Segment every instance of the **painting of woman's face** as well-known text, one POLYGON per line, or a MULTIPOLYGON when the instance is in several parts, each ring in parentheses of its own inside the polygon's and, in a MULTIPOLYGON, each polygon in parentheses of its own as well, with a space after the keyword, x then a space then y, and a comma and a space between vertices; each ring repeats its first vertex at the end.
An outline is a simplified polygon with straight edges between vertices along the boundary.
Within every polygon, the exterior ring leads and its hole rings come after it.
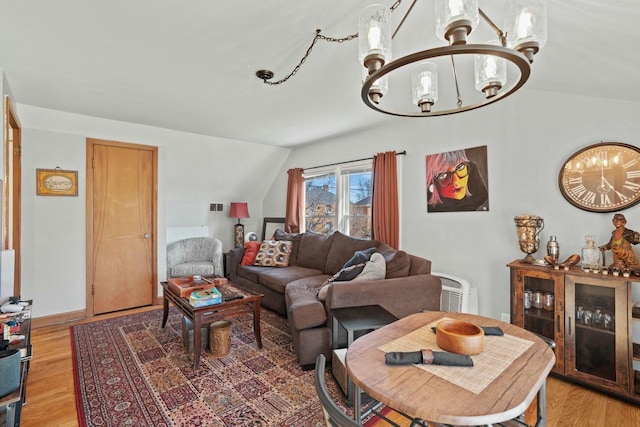
POLYGON ((440 189, 440 195, 445 198, 460 200, 466 196, 469 176, 469 168, 467 162, 462 162, 458 164, 450 167, 446 171, 435 175, 434 180, 440 189))
POLYGON ((488 211, 487 168, 487 146, 480 146, 471 148, 426 155, 426 162, 427 212, 478 211, 488 211))

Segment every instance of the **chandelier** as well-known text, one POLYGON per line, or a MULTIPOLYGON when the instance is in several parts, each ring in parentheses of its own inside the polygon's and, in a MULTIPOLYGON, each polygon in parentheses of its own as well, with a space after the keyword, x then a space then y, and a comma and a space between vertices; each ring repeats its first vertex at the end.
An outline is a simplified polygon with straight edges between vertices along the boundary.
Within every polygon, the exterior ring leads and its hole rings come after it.
MULTIPOLYGON (((377 111, 397 116, 414 117, 429 117, 459 113, 488 105, 504 98, 521 88, 529 78, 534 56, 544 45, 547 39, 546 0, 506 0, 502 30, 478 7, 478 0, 433 0, 436 36, 447 44, 406 54, 396 59, 392 59, 392 42, 416 5, 417 0, 413 0, 392 33, 390 19, 391 13, 398 9, 403 0, 398 0, 390 7, 378 4, 366 7, 360 14, 358 33, 341 38, 326 37, 318 30, 305 55, 296 67, 283 79, 271 83, 274 74, 269 70, 260 70, 255 73, 265 84, 276 85, 283 83, 296 74, 309 55, 318 39, 339 43, 359 38, 359 60, 363 67, 361 98, 367 106, 377 111), (467 39, 478 30, 481 19, 494 34, 491 40, 471 44, 467 39)), ((414 43, 419 36, 412 36, 414 43)))

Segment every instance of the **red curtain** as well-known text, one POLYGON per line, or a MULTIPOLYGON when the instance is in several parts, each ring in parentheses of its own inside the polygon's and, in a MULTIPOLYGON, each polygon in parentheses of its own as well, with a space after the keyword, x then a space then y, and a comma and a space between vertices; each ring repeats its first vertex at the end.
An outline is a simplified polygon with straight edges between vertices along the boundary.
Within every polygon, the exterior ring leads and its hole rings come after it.
POLYGON ((291 233, 299 233, 304 225, 304 212, 305 208, 304 193, 304 179, 303 174, 304 170, 301 168, 295 168, 287 171, 288 176, 288 180, 286 204, 285 227, 285 231, 291 233))
POLYGON ((387 244, 393 248, 398 250, 399 242, 399 214, 398 199, 397 176, 397 163, 395 151, 376 154, 373 159, 373 177, 372 200, 372 238, 387 244))

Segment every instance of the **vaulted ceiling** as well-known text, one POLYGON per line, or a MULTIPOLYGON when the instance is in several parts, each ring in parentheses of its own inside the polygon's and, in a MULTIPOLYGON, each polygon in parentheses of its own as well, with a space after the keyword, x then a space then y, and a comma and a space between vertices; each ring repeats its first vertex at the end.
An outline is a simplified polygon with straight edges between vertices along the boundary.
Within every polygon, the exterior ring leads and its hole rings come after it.
MULTIPOLYGON (((398 119, 369 110, 360 99, 361 67, 357 60, 357 40, 340 44, 319 41, 301 70, 283 86, 268 86, 254 76, 257 69, 268 68, 275 72, 274 81, 288 75, 306 51, 318 27, 327 36, 340 37, 357 32, 358 14, 371 0, 281 0, 276 2, 191 0, 109 0, 22 1, 0 0, 0 60, 16 102, 50 109, 201 134, 278 146, 295 146, 354 131, 373 124, 398 119)), ((549 42, 536 59, 526 89, 574 94, 639 102, 640 96, 640 64, 638 27, 640 8, 637 0, 549 0, 549 42)), ((406 48, 428 47, 411 35, 410 25, 421 26, 420 13, 432 15, 432 0, 420 0, 402 30, 406 48)), ((502 17, 501 10, 506 0, 479 0, 480 7, 491 16, 502 17)), ((412 1, 405 0, 392 16, 396 23, 412 1)))

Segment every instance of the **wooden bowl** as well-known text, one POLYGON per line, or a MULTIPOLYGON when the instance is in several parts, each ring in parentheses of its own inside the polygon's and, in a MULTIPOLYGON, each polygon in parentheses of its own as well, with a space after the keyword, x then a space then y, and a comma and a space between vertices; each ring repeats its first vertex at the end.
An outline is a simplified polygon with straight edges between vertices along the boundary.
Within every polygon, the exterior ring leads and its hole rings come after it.
POLYGON ((454 353, 469 355, 479 354, 483 350, 484 334, 483 329, 476 325, 468 322, 453 320, 444 320, 437 323, 436 334, 436 341, 439 347, 446 351, 454 353))

